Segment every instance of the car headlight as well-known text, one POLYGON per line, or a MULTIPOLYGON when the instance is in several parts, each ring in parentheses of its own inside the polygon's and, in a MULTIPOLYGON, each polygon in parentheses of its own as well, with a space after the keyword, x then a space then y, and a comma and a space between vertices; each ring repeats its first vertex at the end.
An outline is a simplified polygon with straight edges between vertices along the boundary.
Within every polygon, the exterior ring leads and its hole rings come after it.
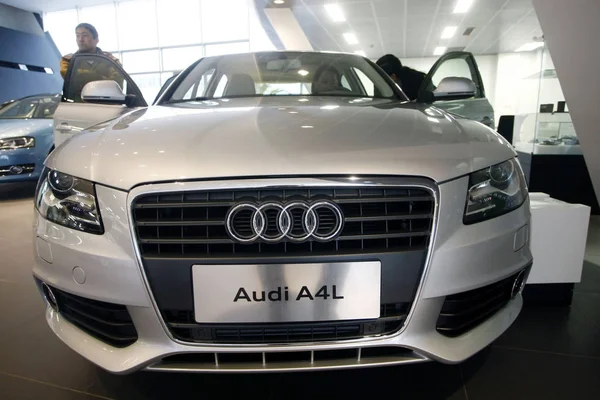
POLYGON ((95 188, 92 182, 78 178, 53 170, 45 169, 40 178, 36 192, 36 208, 44 218, 58 224, 92 234, 103 234, 104 232, 95 194, 95 188))
POLYGON ((469 178, 469 187, 467 198, 466 207, 463 219, 463 224, 471 224, 494 218, 507 213, 521 206, 527 198, 528 191, 524 175, 521 167, 519 163, 516 159, 512 159, 503 163, 495 165, 479 171, 472 173, 469 178))
POLYGON ((35 147, 35 139, 32 137, 14 137, 8 138, 0 139, 0 150, 10 150, 17 149, 35 147))

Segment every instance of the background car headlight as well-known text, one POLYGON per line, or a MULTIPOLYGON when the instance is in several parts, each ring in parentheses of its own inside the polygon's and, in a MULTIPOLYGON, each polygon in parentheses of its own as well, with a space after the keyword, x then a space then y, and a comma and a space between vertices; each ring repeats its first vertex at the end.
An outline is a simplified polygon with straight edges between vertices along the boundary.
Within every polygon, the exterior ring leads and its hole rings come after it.
POLYGON ((96 234, 103 234, 104 232, 100 215, 97 205, 94 183, 53 170, 45 169, 40 178, 36 194, 36 208, 44 218, 58 224, 85 232, 96 234))
POLYGON ((479 171, 472 173, 469 178, 469 187, 465 212, 463 220, 464 224, 470 224, 494 218, 509 212, 521 206, 527 197, 528 191, 524 175, 521 167, 519 163, 516 159, 512 159, 503 163, 495 165, 479 171))
POLYGON ((14 137, 12 138, 8 138, 0 139, 0 150, 9 150, 34 147, 35 145, 35 139, 32 137, 14 137))

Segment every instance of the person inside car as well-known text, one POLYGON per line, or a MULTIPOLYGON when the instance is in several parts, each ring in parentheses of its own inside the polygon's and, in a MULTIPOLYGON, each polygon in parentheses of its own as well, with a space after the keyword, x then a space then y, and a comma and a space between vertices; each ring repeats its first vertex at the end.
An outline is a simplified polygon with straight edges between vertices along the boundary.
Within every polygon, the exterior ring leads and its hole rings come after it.
POLYGON ((322 65, 315 72, 312 84, 312 94, 325 94, 329 92, 341 90, 345 90, 341 84, 341 75, 339 71, 334 67, 330 65, 322 65))

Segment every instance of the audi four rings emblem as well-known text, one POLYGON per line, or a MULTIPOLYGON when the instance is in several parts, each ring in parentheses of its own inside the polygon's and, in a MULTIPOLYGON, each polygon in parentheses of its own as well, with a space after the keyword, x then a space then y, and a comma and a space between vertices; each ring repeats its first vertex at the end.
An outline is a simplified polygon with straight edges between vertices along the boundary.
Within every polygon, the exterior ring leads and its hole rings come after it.
POLYGON ((261 240, 268 243, 275 243, 285 240, 300 243, 311 239, 322 242, 332 240, 342 231, 344 218, 341 210, 335 203, 325 200, 313 201, 315 202, 296 201, 288 203, 273 201, 259 204, 248 202, 243 202, 231 208, 226 217, 226 230, 230 237, 237 242, 248 244, 261 240))

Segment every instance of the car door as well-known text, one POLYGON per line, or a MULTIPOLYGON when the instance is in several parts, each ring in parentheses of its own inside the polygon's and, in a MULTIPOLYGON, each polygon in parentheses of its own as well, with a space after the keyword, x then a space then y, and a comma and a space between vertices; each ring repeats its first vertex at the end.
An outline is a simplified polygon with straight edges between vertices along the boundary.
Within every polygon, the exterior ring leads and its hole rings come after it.
POLYGON ((467 78, 473 81, 476 87, 476 95, 472 98, 457 100, 435 101, 434 105, 449 112, 471 119, 478 121, 490 127, 494 128, 494 111, 492 106, 486 97, 484 85, 475 59, 472 53, 466 52, 449 52, 438 59, 428 73, 420 88, 420 95, 425 92, 433 92, 442 79, 448 77, 460 77, 467 78))
POLYGON ((148 106, 140 90, 131 78, 118 63, 109 58, 99 54, 80 54, 74 56, 70 62, 65 78, 62 99, 54 114, 54 141, 56 147, 75 134, 96 124, 113 119, 134 109, 148 106), (82 89, 87 83, 99 80, 115 80, 126 95, 126 100, 123 104, 97 99, 92 102, 84 102, 81 98, 82 89))

